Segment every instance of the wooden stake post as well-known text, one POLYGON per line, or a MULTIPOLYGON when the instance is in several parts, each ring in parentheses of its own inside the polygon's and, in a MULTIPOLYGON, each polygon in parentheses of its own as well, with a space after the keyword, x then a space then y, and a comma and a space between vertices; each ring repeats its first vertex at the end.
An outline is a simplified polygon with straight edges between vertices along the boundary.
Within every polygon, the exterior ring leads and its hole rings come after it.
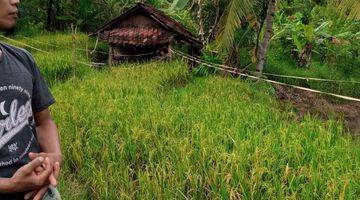
POLYGON ((173 60, 173 53, 172 55, 173 44, 171 41, 168 46, 168 60, 171 61, 173 60))
POLYGON ((77 62, 76 51, 77 46, 76 43, 77 38, 76 37, 76 28, 77 30, 76 26, 75 29, 72 24, 71 26, 72 33, 73 47, 73 64, 72 62, 73 66, 73 77, 76 78, 76 66, 77 62))
POLYGON ((89 59, 89 49, 88 44, 89 42, 87 38, 86 40, 86 56, 88 61, 89 59))
POLYGON ((113 59, 113 48, 110 44, 109 47, 109 56, 108 61, 110 69, 112 67, 113 59))

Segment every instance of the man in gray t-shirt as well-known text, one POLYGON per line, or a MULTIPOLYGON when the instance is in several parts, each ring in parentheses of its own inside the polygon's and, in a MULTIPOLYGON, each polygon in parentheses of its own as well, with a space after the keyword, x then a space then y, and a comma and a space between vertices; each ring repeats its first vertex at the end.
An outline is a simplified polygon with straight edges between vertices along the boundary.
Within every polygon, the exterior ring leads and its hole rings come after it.
MULTIPOLYGON (((40 199, 45 195, 49 195, 49 187, 57 185, 57 178, 59 174, 62 157, 57 129, 55 124, 51 117, 48 107, 54 103, 55 101, 37 67, 33 58, 26 50, 2 43, 0 43, 0 199, 16 200, 33 198, 40 199)), ((0 31, 5 31, 13 27, 17 18, 17 8, 19 4, 19 0, 0 0, 0 31)))

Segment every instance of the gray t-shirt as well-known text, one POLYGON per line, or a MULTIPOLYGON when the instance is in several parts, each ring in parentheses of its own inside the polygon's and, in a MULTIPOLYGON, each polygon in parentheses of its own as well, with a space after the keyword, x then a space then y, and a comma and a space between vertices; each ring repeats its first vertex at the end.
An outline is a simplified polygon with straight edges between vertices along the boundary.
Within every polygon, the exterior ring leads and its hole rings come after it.
MULTIPOLYGON (((37 139, 36 127, 33 113, 39 112, 47 108, 55 102, 45 82, 30 53, 23 49, 6 44, 0 43, 2 54, 0 57, 0 177, 5 178, 9 178, 21 167, 30 161, 28 154, 30 152, 40 152, 40 148, 37 139)), ((5 195, 0 194, 0 199, 23 199, 23 194, 5 195)))

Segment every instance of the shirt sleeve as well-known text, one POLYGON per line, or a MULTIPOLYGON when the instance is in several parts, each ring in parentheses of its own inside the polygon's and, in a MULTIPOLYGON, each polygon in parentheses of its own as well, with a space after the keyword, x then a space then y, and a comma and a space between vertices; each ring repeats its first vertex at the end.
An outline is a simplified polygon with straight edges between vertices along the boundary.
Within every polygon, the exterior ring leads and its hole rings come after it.
POLYGON ((42 75, 34 60, 32 60, 32 69, 34 78, 33 81, 33 85, 32 104, 32 108, 34 113, 40 112, 46 109, 50 106, 55 103, 55 100, 49 89, 49 88, 42 75))

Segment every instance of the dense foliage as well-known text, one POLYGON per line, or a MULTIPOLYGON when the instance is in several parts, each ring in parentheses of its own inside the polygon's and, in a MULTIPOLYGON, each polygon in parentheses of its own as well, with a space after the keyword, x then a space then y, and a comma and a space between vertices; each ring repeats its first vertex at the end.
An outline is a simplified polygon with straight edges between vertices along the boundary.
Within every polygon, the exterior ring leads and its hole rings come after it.
MULTIPOLYGON (((287 0, 277 2, 276 16, 274 23, 274 35, 271 39, 271 46, 277 47, 271 49, 288 56, 288 59, 293 59, 301 67, 310 67, 313 60, 327 64, 332 65, 347 63, 344 65, 359 65, 360 27, 359 17, 355 11, 359 10, 360 4, 352 0, 341 1, 331 0, 287 0)), ((187 26, 194 34, 198 34, 207 46, 204 52, 207 57, 215 53, 218 60, 240 68, 246 65, 250 62, 255 63, 259 44, 264 33, 265 20, 268 4, 268 0, 176 0, 172 1, 162 0, 148 0, 147 2, 162 10, 187 26)), ((78 26, 81 31, 90 32, 135 4, 137 1, 127 0, 54 0, 47 1, 36 0, 32 1, 22 1, 21 16, 18 28, 24 34, 30 35, 46 29, 50 31, 61 30, 69 30, 71 24, 78 26)))

